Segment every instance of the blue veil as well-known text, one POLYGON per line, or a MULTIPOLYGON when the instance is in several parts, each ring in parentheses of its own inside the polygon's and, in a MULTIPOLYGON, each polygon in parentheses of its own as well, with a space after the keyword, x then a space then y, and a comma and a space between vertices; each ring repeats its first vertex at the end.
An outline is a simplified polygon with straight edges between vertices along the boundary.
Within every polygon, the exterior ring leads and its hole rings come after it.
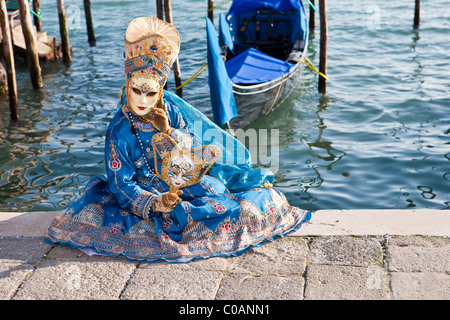
MULTIPOLYGON (((250 153, 246 147, 237 139, 219 127, 207 117, 197 109, 176 95, 168 91, 164 90, 164 100, 177 107, 186 123, 190 133, 196 137, 204 145, 214 144, 221 149, 221 157, 210 169, 208 173, 222 182, 230 190, 236 192, 243 191, 258 187, 265 183, 273 183, 274 179, 274 175, 270 170, 263 168, 254 169, 250 153)), ((126 104, 126 93, 123 89, 122 98, 122 104, 126 104)), ((119 103, 117 108, 119 111, 121 103, 119 103)))

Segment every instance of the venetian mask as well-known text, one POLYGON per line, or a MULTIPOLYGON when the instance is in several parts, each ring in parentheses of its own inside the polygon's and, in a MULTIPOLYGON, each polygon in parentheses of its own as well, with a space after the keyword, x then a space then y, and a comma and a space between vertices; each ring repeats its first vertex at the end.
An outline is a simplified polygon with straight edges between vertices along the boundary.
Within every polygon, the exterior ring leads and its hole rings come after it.
POLYGON ((169 165, 168 170, 168 174, 170 181, 172 185, 179 188, 184 186, 188 182, 190 181, 194 172, 194 163, 191 158, 185 155, 183 155, 176 157, 172 158, 172 160, 169 165))
POLYGON ((156 79, 152 78, 134 77, 129 80, 127 93, 128 101, 129 106, 135 115, 143 117, 148 114, 153 106, 155 107, 160 97, 161 89, 160 83, 156 79))

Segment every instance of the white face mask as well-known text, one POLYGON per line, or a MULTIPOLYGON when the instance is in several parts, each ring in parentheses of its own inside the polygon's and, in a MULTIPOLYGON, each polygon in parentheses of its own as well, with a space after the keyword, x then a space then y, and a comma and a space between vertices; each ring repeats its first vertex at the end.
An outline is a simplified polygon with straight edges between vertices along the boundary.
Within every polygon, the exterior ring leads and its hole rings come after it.
POLYGON ((160 84, 155 79, 143 78, 134 78, 130 81, 129 98, 129 106, 136 115, 140 116, 144 116, 149 113, 150 109, 156 105, 158 101, 159 96, 160 84))
POLYGON ((181 187, 188 182, 191 178, 194 172, 194 164, 191 158, 184 156, 180 156, 173 158, 168 169, 170 182, 177 188, 181 187))

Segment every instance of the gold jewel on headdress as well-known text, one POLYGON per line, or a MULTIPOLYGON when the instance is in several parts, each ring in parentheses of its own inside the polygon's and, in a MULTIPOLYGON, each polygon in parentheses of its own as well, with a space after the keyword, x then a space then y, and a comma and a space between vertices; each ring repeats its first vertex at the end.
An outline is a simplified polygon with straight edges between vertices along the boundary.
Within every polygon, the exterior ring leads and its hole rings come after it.
POLYGON ((128 26, 125 36, 125 50, 124 54, 125 62, 125 74, 127 79, 136 76, 143 76, 147 78, 157 78, 163 87, 169 75, 170 69, 176 58, 179 52, 180 46, 179 34, 175 27, 171 24, 154 17, 142 17, 134 20, 128 26))
POLYGON ((176 142, 169 136, 163 133, 158 133, 153 136, 152 141, 155 165, 155 172, 163 181, 167 183, 171 192, 176 193, 177 190, 198 183, 203 177, 214 163, 217 161, 221 154, 221 150, 216 145, 210 145, 202 146, 188 150, 180 148, 176 142), (171 171, 176 167, 184 171, 188 177, 182 185, 175 185, 170 177, 171 171))

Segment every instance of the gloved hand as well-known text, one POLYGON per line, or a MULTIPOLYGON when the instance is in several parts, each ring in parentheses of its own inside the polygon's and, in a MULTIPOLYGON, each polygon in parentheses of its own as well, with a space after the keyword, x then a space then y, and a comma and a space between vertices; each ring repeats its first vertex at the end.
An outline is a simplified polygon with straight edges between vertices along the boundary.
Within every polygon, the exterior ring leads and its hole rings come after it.
POLYGON ((152 208, 154 212, 168 212, 172 211, 182 200, 178 197, 184 192, 180 190, 179 190, 175 193, 166 192, 161 194, 156 197, 153 203, 152 208))
POLYGON ((263 183, 265 184, 261 185, 261 187, 268 188, 272 188, 273 186, 273 184, 269 183, 263 183))
POLYGON ((147 120, 150 121, 155 128, 161 132, 166 134, 169 135, 172 133, 172 128, 170 127, 168 115, 167 115, 165 107, 163 103, 159 102, 155 107, 150 108, 150 109, 149 113, 145 116, 143 117, 147 120))

